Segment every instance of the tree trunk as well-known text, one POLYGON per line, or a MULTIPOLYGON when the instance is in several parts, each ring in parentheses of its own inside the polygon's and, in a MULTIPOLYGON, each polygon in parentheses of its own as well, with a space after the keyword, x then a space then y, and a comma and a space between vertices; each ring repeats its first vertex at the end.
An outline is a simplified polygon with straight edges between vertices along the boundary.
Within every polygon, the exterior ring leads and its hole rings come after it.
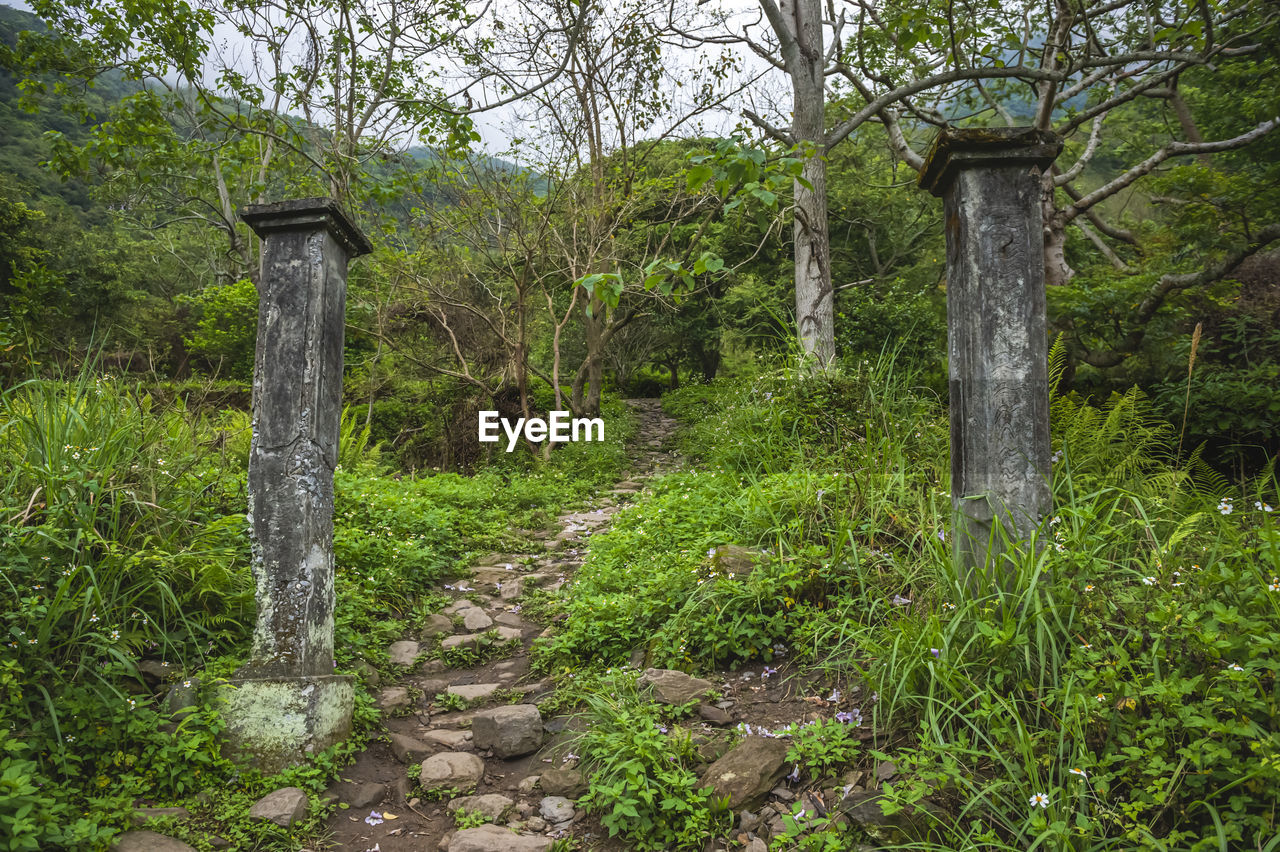
POLYGON ((1067 224, 1058 213, 1053 203, 1053 176, 1051 169, 1046 174, 1042 191, 1042 200, 1044 247, 1044 278, 1046 287, 1066 285, 1076 273, 1068 264, 1065 255, 1067 232, 1067 224))
POLYGON ((834 358, 834 320, 827 205, 824 110, 825 101, 822 8, 820 0, 793 0, 782 7, 790 13, 796 47, 786 68, 793 84, 793 136, 801 145, 812 146, 802 173, 809 186, 797 180, 794 186, 795 204, 793 225, 797 322, 801 344, 805 355, 813 355, 819 367, 825 369, 834 358))
POLYGON ((598 299, 592 297, 584 308, 583 316, 586 356, 574 379, 571 396, 571 407, 576 416, 595 416, 599 415, 603 369, 603 358, 606 341, 604 333, 606 320, 604 304, 598 299), (589 305, 590 315, 586 314, 589 305))

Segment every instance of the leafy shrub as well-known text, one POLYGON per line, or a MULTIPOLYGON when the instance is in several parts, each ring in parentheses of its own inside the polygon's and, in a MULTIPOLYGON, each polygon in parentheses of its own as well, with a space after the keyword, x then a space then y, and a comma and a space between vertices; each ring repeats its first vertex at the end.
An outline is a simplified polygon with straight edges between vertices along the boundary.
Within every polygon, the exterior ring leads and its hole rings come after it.
POLYGON ((604 685, 604 690, 587 694, 584 715, 588 725, 573 743, 589 771, 590 791, 579 802, 589 812, 596 813, 612 836, 620 837, 639 850, 701 850, 707 837, 723 821, 710 796, 710 788, 700 788, 694 768, 695 754, 689 733, 677 727, 668 728, 658 706, 642 699, 635 690, 636 674, 621 673, 604 685))
POLYGON ((184 343, 191 353, 204 360, 210 369, 227 377, 247 381, 252 379, 254 365, 259 298, 256 286, 247 278, 228 284, 219 284, 208 287, 192 298, 199 317, 190 336, 184 338, 184 343))

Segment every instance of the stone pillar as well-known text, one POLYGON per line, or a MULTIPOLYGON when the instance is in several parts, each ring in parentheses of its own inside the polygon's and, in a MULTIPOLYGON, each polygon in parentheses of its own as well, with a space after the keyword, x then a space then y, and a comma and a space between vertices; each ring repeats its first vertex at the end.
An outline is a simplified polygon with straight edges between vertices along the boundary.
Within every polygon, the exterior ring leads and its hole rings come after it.
POLYGON ((251 660, 232 679, 223 708, 230 745, 265 771, 273 773, 341 740, 350 732, 353 698, 351 679, 334 675, 333 479, 340 431, 346 274, 349 259, 372 251, 368 241, 331 199, 314 198, 245 207, 240 216, 262 239, 260 301, 253 387, 252 440, 248 480, 249 519, 257 608, 251 660))
POLYGON ((1061 142, 1054 134, 1027 127, 942 130, 933 144, 918 183, 944 200, 947 253, 947 295, 953 525, 953 555, 960 575, 975 595, 1010 587, 999 556, 1005 542, 1027 541, 1051 509, 1049 400, 1047 366, 1047 329, 1041 201, 1042 174, 1061 151, 1061 142))

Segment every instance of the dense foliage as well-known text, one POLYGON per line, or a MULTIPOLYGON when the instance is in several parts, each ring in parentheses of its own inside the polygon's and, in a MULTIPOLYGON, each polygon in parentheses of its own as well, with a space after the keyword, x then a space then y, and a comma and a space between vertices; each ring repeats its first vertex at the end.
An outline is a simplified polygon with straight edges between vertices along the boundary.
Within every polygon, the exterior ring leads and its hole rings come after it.
MULTIPOLYGON (((1171 466, 1175 438, 1137 391, 1111 399, 1100 411, 1069 395, 1054 401, 1055 514, 1037 548, 1011 565, 1017 586, 1004 596, 973 599, 960 586, 948 554, 945 433, 938 404, 882 363, 816 379, 776 372, 668 395, 669 410, 686 418, 685 446, 702 464, 664 479, 593 545, 573 589, 558 605, 568 618, 540 650, 548 670, 578 674, 625 664, 632 648, 646 648, 655 663, 700 672, 752 661, 807 659, 864 690, 858 716, 885 733, 876 752, 841 747, 841 723, 793 735, 793 758, 815 782, 891 756, 907 777, 887 787, 886 812, 928 805, 916 848, 1213 849, 1262 847, 1276 835, 1273 792, 1278 782, 1276 639, 1280 634, 1280 538, 1275 477, 1269 472, 1240 492, 1200 463, 1171 466), (718 564, 718 548, 730 543, 758 548, 759 564, 737 575, 718 564), (1026 804, 1038 792, 1047 796, 1045 808, 1026 804)), ((624 836, 659 836, 646 826, 655 820, 671 833, 669 848, 698 848, 678 836, 694 817, 670 813, 656 801, 619 825, 624 836)), ((827 841, 808 828, 800 848, 845 848, 859 837, 827 841)), ((630 731, 629 710, 621 698, 612 723, 630 731)), ((603 781, 596 806, 607 808, 603 781)))
MULTIPOLYGON (((0 746, 0 823, 9 850, 95 846, 129 823, 137 801, 187 802, 199 791, 240 779, 225 797, 190 802, 199 819, 185 828, 197 836, 202 822, 234 819, 270 782, 251 777, 222 756, 217 736, 222 726, 212 709, 215 681, 246 661, 254 605, 244 506, 249 437, 248 417, 239 411, 209 418, 178 405, 158 405, 140 384, 85 372, 62 382, 33 380, 6 391, 0 404, 0 625, 0 746), (175 727, 168 726, 170 689, 184 682, 198 709, 175 727), (152 680, 143 661, 168 663, 168 676, 152 680)), ((445 603, 438 588, 468 552, 517 546, 521 528, 537 529, 556 508, 615 478, 623 460, 626 413, 611 404, 609 442, 570 449, 536 470, 497 465, 474 477, 444 474, 392 478, 354 413, 344 417, 340 467, 336 478, 337 652, 340 669, 385 665, 385 648, 445 603)), ((294 773, 313 794, 322 790, 333 764, 294 773)), ((287 834, 244 824, 242 842, 283 841, 287 834)), ((372 721, 364 695, 360 723, 372 721)))

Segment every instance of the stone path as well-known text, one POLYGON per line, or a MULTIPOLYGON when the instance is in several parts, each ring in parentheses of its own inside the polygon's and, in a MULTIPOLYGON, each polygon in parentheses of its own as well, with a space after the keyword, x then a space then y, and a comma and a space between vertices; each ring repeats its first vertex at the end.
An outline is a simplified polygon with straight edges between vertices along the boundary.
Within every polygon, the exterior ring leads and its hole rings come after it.
MULTIPOLYGON (((385 716, 386 739, 373 742, 329 792, 349 807, 337 809, 329 821, 333 848, 358 852, 421 852, 446 848, 450 852, 542 852, 567 831, 579 836, 583 817, 573 801, 586 790, 581 776, 556 744, 564 735, 566 720, 544 718, 538 706, 555 691, 550 681, 531 676, 527 651, 543 627, 521 617, 519 599, 529 588, 558 589, 580 564, 580 549, 591 535, 607 527, 614 513, 642 489, 646 479, 678 467, 679 461, 665 446, 676 423, 662 413, 659 400, 631 400, 640 425, 632 445, 630 478, 599 494, 586 507, 560 515, 539 552, 491 554, 475 562, 468 577, 445 586, 455 600, 420 633, 390 646, 391 661, 405 665, 405 675, 399 682, 380 685, 376 699, 385 716), (438 658, 414 665, 438 638, 452 660, 496 657, 467 667, 449 667, 438 658), (483 813, 494 825, 456 830, 452 812, 483 813)), ((593 849, 625 848, 596 837, 590 842, 593 849)))

